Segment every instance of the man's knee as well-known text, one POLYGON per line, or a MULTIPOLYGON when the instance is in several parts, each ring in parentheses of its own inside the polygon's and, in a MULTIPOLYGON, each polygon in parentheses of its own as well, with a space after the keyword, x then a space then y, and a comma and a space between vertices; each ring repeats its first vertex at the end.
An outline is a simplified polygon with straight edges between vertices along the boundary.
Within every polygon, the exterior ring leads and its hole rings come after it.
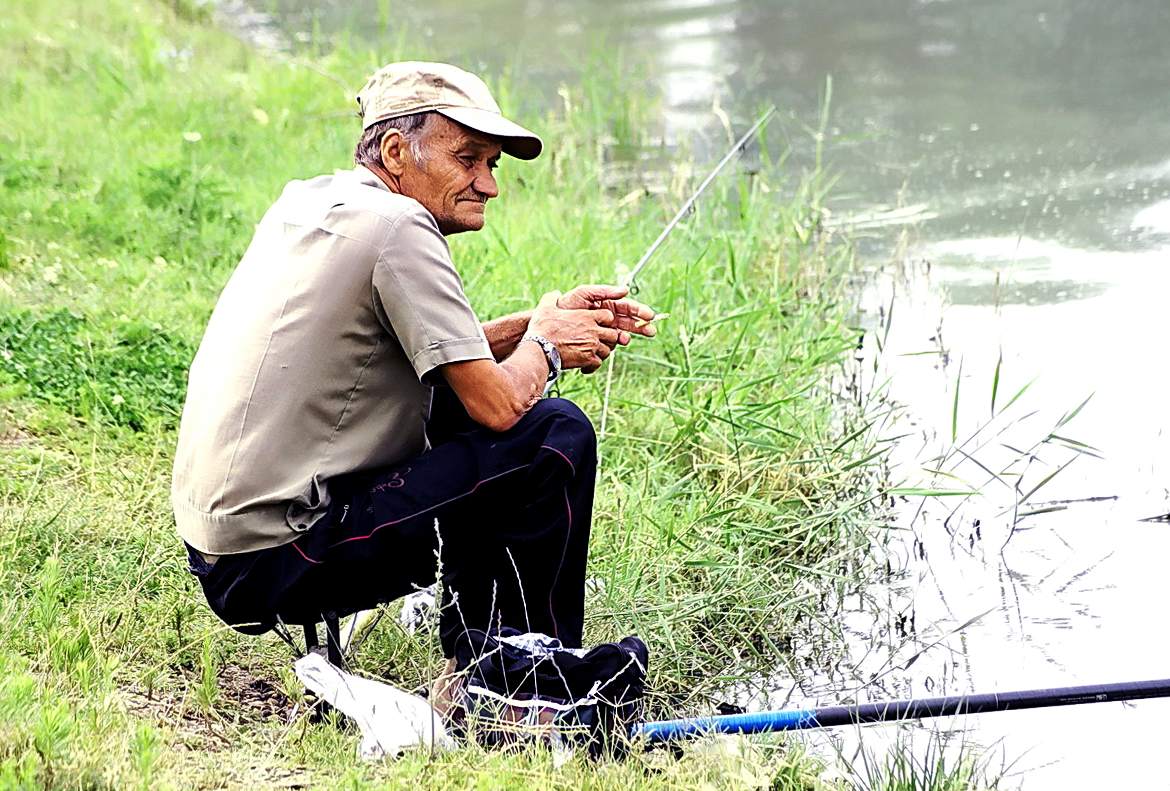
POLYGON ((573 402, 565 398, 554 397, 542 399, 535 404, 529 413, 537 417, 550 417, 559 418, 579 423, 587 427, 592 431, 592 423, 579 407, 573 402))
POLYGON ((571 433, 579 440, 584 440, 591 449, 596 447, 596 433, 592 422, 576 404, 569 400, 561 398, 546 398, 539 401, 529 412, 527 416, 534 420, 542 420, 555 421, 561 429, 571 433))

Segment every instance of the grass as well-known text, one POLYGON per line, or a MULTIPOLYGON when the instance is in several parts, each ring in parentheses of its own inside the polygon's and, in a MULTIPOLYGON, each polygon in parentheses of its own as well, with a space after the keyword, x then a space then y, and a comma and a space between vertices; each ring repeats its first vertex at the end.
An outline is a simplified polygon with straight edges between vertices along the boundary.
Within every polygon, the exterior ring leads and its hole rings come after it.
MULTIPOLYGON (((990 764, 990 756, 976 751, 962 739, 962 735, 937 729, 922 731, 911 725, 897 725, 890 747, 882 755, 863 745, 855 755, 838 755, 854 787, 867 791, 967 791, 973 787, 972 778, 1002 775, 1007 767, 996 772, 990 764)), ((998 788, 998 780, 990 780, 983 788, 998 788)))
MULTIPOLYGON (((185 566, 169 507, 169 471, 187 364, 218 293, 249 240, 252 226, 287 181, 347 166, 355 136, 351 88, 383 61, 428 55, 414 50, 314 52, 301 61, 260 53, 214 29, 196 3, 118 0, 13 1, 0 27, 0 788, 255 788, 299 783, 342 788, 821 788, 820 765, 795 742, 720 740, 675 758, 655 753, 610 766, 546 753, 411 755, 396 763, 361 764, 352 732, 310 724, 287 650, 275 637, 243 638, 212 617, 185 566)), ((790 172, 783 151, 766 151, 761 174, 721 177, 642 276, 640 297, 671 316, 657 340, 618 353, 608 403, 602 377, 570 376, 561 389, 609 427, 598 491, 587 640, 592 643, 637 632, 652 646, 651 716, 705 712, 730 687, 746 688, 786 659, 794 625, 825 619, 821 605, 866 566, 868 511, 877 491, 867 418, 827 384, 858 342, 848 322, 851 248, 818 224, 829 181, 822 172, 790 172)), ((621 278, 697 183, 684 154, 665 152, 651 132, 656 107, 600 57, 563 88, 558 108, 521 108, 522 84, 491 80, 507 110, 517 110, 549 140, 549 154, 536 163, 501 167, 503 198, 491 207, 487 232, 452 239, 455 258, 484 319, 533 304, 544 290, 621 278)), ((409 634, 389 622, 363 648, 359 669, 409 689, 433 676, 439 663, 435 635, 409 634)))

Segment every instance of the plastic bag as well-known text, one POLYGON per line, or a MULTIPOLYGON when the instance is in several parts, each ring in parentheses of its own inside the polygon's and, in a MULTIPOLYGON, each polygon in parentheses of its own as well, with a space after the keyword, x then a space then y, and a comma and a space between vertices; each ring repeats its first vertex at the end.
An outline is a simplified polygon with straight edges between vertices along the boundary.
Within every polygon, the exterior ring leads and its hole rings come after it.
POLYGON ((298 678, 314 693, 357 723, 362 734, 359 755, 368 760, 385 756, 396 757, 407 749, 417 746, 443 751, 455 749, 457 745, 447 732, 440 718, 426 701, 383 682, 356 676, 339 669, 318 654, 311 652, 293 664, 298 678))

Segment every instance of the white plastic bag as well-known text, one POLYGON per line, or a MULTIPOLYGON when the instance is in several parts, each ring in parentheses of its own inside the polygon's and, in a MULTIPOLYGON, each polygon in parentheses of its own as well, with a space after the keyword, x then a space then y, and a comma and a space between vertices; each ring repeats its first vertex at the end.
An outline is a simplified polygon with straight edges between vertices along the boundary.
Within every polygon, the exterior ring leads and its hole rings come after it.
POLYGON ((358 755, 368 760, 389 756, 396 757, 405 750, 418 745, 442 751, 455 749, 457 745, 447 733, 440 718, 426 701, 385 683, 352 675, 330 664, 320 654, 310 653, 296 661, 294 667, 298 678, 318 696, 357 722, 363 736, 358 755))

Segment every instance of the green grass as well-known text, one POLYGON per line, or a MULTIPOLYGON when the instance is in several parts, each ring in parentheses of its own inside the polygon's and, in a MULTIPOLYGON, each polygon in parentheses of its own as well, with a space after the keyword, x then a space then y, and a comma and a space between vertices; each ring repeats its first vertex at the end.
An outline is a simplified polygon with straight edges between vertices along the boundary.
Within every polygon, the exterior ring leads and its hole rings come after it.
MULTIPOLYGON (((0 725, 0 788, 252 788, 304 783, 330 788, 824 788, 817 762, 785 739, 711 742, 677 760, 665 752, 601 766, 536 750, 515 754, 410 755, 398 763, 361 764, 353 732, 309 724, 288 650, 273 636, 245 639, 211 616, 186 568, 169 507, 169 471, 187 366, 220 289, 247 244, 254 224, 287 181, 348 166, 357 131, 351 91, 377 64, 427 54, 401 46, 380 53, 338 47, 302 63, 258 52, 212 28, 196 3, 120 0, 15 1, 0 22, 0 725)), ((869 509, 878 490, 867 416, 827 385, 858 342, 849 324, 851 249, 818 225, 829 181, 822 172, 789 172, 782 151, 772 151, 761 175, 721 177, 641 277, 639 298, 672 315, 656 339, 618 352, 608 401, 605 374, 568 377, 561 390, 607 427, 595 518, 587 640, 593 643, 637 632, 652 646, 651 715, 702 713, 730 684, 748 685, 785 661, 795 624, 825 619, 821 606, 843 587, 856 586, 867 561, 869 509)), ((525 108, 520 82, 490 79, 507 111, 520 112, 548 141, 550 152, 535 163, 501 167, 503 197, 490 207, 488 231, 452 239, 455 258, 484 319, 533 304, 544 290, 621 278, 697 183, 684 155, 666 153, 649 132, 656 100, 624 85, 620 72, 600 56, 563 88, 558 108, 525 108)), ((433 676, 439 663, 435 635, 410 635, 387 621, 363 648, 358 669, 410 689, 433 676)))
POLYGON ((974 787, 990 789, 999 787, 998 778, 977 785, 972 781, 976 778, 996 778, 1003 775, 1010 767, 993 768, 990 754, 980 752, 966 742, 961 734, 946 730, 939 723, 924 729, 912 723, 889 726, 894 729, 888 748, 882 753, 861 744, 854 755, 839 751, 838 759, 851 785, 863 791, 968 791, 974 787))

